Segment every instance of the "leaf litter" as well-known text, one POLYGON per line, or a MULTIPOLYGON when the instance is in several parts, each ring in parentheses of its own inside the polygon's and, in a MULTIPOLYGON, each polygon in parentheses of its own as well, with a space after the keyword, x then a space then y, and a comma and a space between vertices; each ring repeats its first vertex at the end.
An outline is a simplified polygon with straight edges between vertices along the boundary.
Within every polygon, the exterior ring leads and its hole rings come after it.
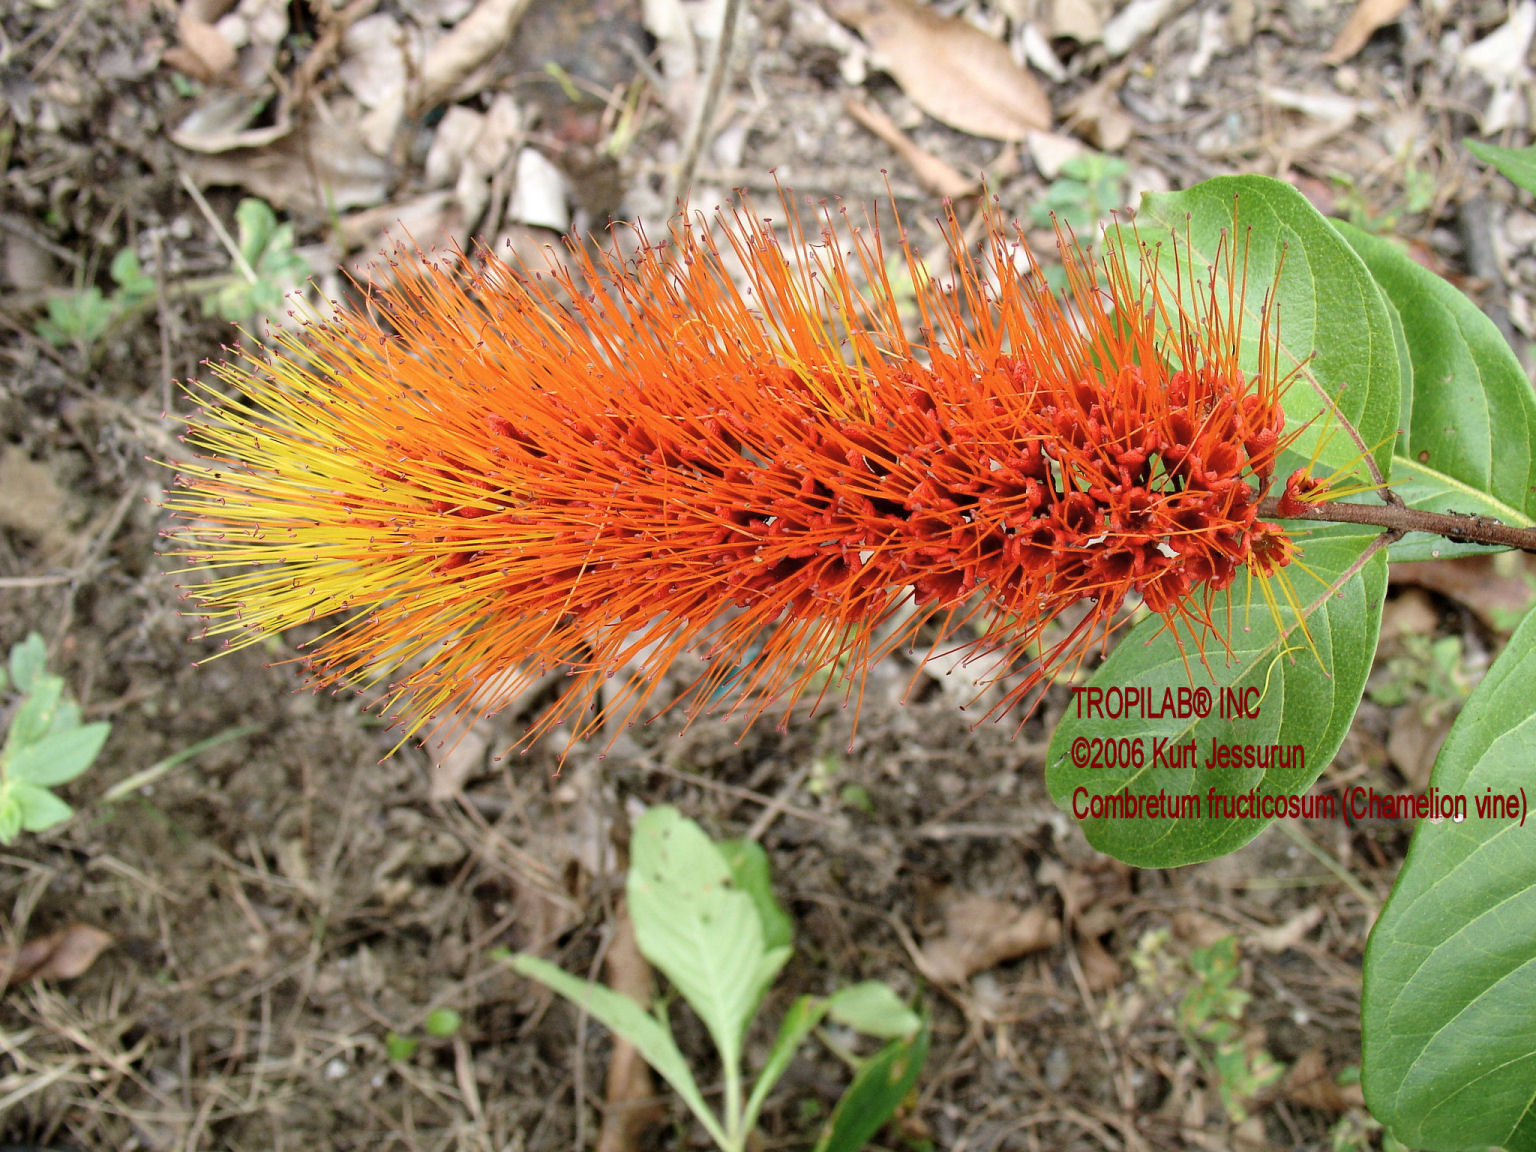
MULTIPOLYGON (((956 978, 936 997, 935 1072, 916 1113, 939 1147, 1003 1141, 1024 1116, 1047 1147, 1101 1148, 1103 1134, 1137 1132, 1150 1147, 1189 1147, 1193 1076, 1130 974, 1138 939, 1191 905, 1207 909, 1206 933, 1243 932, 1264 1044, 1291 1067, 1288 1118, 1318 1144, 1359 1102, 1336 1082, 1350 1061, 1367 909, 1311 856, 1274 832, 1235 857, 1175 873, 1106 874, 1038 787, 1038 729, 1013 740, 967 725, 935 682, 897 708, 912 679, 898 657, 869 686, 885 712, 851 755, 837 726, 739 735, 709 725, 672 739, 665 719, 553 778, 552 748, 504 764, 480 754, 433 782, 425 758, 378 765, 382 742, 347 699, 296 695, 280 653, 230 656, 197 671, 154 551, 161 442, 162 378, 187 375, 231 333, 168 298, 90 361, 27 336, 33 316, 16 311, 6 436, 52 477, 42 493, 67 515, 6 524, 9 635, 50 628, 65 640, 62 670, 90 716, 111 715, 116 761, 69 787, 75 820, 8 852, 0 884, 8 939, 18 946, 109 927, 117 945, 14 989, 1 1009, 10 1062, 0 1139, 96 1148, 213 1146, 242 1152, 299 1140, 317 1147, 563 1147, 644 1096, 607 1049, 573 1044, 575 1018, 534 998, 485 956, 492 947, 543 947, 584 973, 616 918, 601 899, 622 873, 608 831, 628 801, 668 801, 736 833, 759 827, 810 951, 801 991, 862 977, 921 983, 904 925, 932 922, 931 946, 956 978), (96 812, 92 797, 146 766, 240 722, 261 733, 240 747, 215 749, 126 801, 96 812), (391 1061, 384 1041, 450 1004, 464 1018, 456 1040, 426 1037, 412 1059, 391 1061), (938 893, 987 893, 986 915, 949 930, 938 893), (99 550, 89 535, 126 491, 138 498, 99 550), (86 566, 53 583, 60 554, 86 566)), ((573 99, 549 72, 536 105, 527 74, 506 68, 515 5, 451 1, 339 6, 198 5, 127 8, 123 28, 28 4, 2 17, 26 82, 5 89, 16 125, 3 207, 6 235, 28 237, 32 285, 64 284, 134 243, 158 278, 226 262, 175 176, 184 168, 231 227, 240 197, 261 196, 331 263, 372 256, 402 217, 419 240, 510 234, 525 203, 565 201, 576 228, 601 227, 607 217, 574 206, 587 189, 575 150, 609 158, 607 203, 658 224, 672 208, 660 195, 711 44, 712 6, 678 3, 686 29, 573 99), (434 107, 418 120, 379 108, 420 108, 411 77, 478 10, 491 35, 433 63, 434 107), (565 188, 544 172, 511 212, 525 148, 562 169, 565 188), (314 40, 274 21, 314 14, 314 40), (490 128, 509 107, 521 123, 490 128)), ((766 192, 771 170, 809 194, 869 202, 891 185, 918 240, 934 212, 909 164, 930 156, 969 180, 996 161, 996 144, 1051 127, 1129 159, 1139 187, 1190 183, 1215 167, 1272 171, 1380 211, 1405 197, 1401 144, 1370 114, 1333 130, 1328 100, 1398 108, 1423 145, 1407 158, 1453 190, 1472 178, 1441 121, 1466 106, 1518 144, 1530 4, 1492 14, 1404 12, 1329 74, 1315 69, 1349 12, 1200 3, 1170 6, 1104 44, 1116 5, 974 3, 906 19, 989 53, 1010 96, 973 123, 974 81, 954 56, 917 79, 898 35, 892 78, 846 79, 882 40, 856 19, 815 36, 798 0, 787 16, 746 22, 714 130, 741 143, 720 162, 707 147, 696 188, 700 204, 740 183, 766 192), (890 119, 915 152, 865 133, 842 109, 850 96, 890 119), (1401 86, 1402 54, 1444 82, 1443 94, 1401 86), (1041 58, 1041 40, 1059 65, 1047 89, 1018 62, 1041 58), (1265 99, 1249 53, 1262 53, 1271 90, 1300 96, 1265 99)), ((1399 831, 1326 829, 1315 846, 1369 885, 1385 886, 1406 844, 1399 831)), ((1390 786, 1393 712, 1372 706, 1331 773, 1390 786)), ((815 1097, 819 1067, 793 1067, 766 1124, 775 1139, 805 1136, 794 1102, 815 1097)), ((1019 216, 1055 179, 1029 158, 987 185, 1019 216)), ((1406 215, 1401 226, 1456 267, 1445 216, 1406 215)), ((1536 268, 1517 246, 1508 260, 1514 316, 1528 318, 1536 268)), ((1430 605, 1445 634, 1490 628, 1456 607, 1472 594, 1448 591, 1430 605)), ((1514 201, 1495 193, 1492 225, 1502 235, 1514 201)), ((601 24, 622 5, 593 5, 601 24)))

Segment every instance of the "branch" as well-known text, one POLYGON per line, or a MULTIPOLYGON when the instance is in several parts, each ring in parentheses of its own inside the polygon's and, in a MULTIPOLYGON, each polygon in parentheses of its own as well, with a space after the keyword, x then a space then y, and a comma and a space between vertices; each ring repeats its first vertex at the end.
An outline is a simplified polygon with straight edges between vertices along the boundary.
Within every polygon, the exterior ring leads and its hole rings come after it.
MULTIPOLYGON (((1452 541, 1505 547, 1536 553, 1536 528, 1513 527, 1490 517, 1453 512, 1433 513, 1398 505, 1370 505, 1347 503, 1340 501, 1323 501, 1306 506, 1305 511, 1282 518, 1311 521, 1352 523, 1379 527, 1395 533, 1424 532, 1442 536, 1452 541)), ((1278 498, 1270 497, 1259 501, 1258 515, 1263 518, 1281 519, 1278 498)))

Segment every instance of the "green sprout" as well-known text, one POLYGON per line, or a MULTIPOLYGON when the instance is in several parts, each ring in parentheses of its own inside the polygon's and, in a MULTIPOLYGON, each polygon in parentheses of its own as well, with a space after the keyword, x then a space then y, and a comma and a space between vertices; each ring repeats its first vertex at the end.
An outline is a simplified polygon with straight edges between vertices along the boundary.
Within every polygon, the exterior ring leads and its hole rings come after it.
POLYGON ((815 1147, 816 1152, 857 1152, 887 1121, 910 1092, 927 1054, 928 1021, 902 1003, 888 985, 873 981, 847 986, 828 997, 800 996, 789 1009, 755 1084, 747 1091, 740 1066, 747 1030, 773 981, 792 955, 792 923, 772 892, 766 855, 759 845, 745 840, 714 844, 698 826, 669 807, 651 808, 635 825, 627 887, 628 907, 640 953, 671 982, 705 1025, 719 1054, 724 1082, 723 1115, 711 1109, 672 1034, 663 1006, 650 1011, 606 986, 573 977, 552 963, 524 953, 508 959, 513 969, 565 996, 633 1045, 681 1097, 722 1152, 740 1152, 749 1146, 761 1108, 803 1042, 826 1018, 888 1043, 859 1066, 851 1084, 833 1111, 815 1147))
MULTIPOLYGON (((259 199, 245 198, 236 206, 236 237, 230 240, 231 269, 211 276, 185 280, 168 288, 181 294, 200 297, 203 314, 243 324, 280 312, 285 296, 296 288, 310 273, 308 262, 296 251, 293 225, 279 222, 271 207, 259 199)), ((123 322, 146 307, 156 298, 156 279, 145 272, 135 251, 125 247, 115 255, 108 271, 116 287, 108 294, 94 284, 53 295, 47 301, 47 315, 36 322, 36 334, 56 346, 92 347, 123 322)))
MULTIPOLYGON (((72 816, 72 808, 49 790, 79 777, 94 761, 111 729, 107 722, 82 724, 79 706, 65 694, 63 679, 46 671, 47 651, 41 636, 34 632, 10 651, 8 683, 23 695, 12 713, 0 761, 0 844, 10 844, 22 830, 42 833, 72 816)), ((0 669, 0 690, 7 682, 5 671, 0 669)))
POLYGON ((96 343, 123 318, 153 297, 156 289, 154 278, 145 274, 136 253, 131 248, 123 248, 113 258, 109 271, 116 287, 109 296, 94 284, 76 291, 52 296, 47 300, 47 316, 37 322, 36 331, 42 338, 59 347, 75 344, 88 347, 96 343))
POLYGON ((1244 1014, 1252 994, 1236 986, 1241 973, 1236 936, 1227 935, 1207 947, 1194 950, 1183 964, 1176 960, 1166 949, 1171 935, 1166 928, 1144 934, 1130 960, 1142 986, 1161 994, 1182 994, 1174 1014, 1175 1026, 1206 1075, 1207 1082, 1216 1089, 1230 1122, 1240 1125, 1248 1116, 1247 1107, 1254 1097, 1281 1079, 1285 1068, 1264 1050, 1251 1051, 1245 1037, 1244 1014))
POLYGON ((1130 166, 1117 157, 1090 151, 1073 157, 1062 164, 1058 177, 1049 186, 1044 201, 1030 205, 1031 218, 1041 227, 1049 227, 1054 220, 1080 233, 1087 233, 1110 212, 1123 204, 1124 185, 1130 166))

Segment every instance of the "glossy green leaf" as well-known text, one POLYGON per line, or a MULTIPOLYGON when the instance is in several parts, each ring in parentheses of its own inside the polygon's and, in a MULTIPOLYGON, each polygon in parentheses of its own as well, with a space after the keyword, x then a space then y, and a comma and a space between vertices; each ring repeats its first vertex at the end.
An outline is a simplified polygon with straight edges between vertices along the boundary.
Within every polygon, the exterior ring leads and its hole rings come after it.
POLYGON ((1055 802, 1075 815, 1091 811, 1092 798, 1123 792, 1185 805, 1182 817, 1156 813, 1081 819, 1083 830, 1094 847, 1138 867, 1165 867, 1211 859, 1239 848, 1270 823, 1268 818, 1235 818, 1211 807, 1211 796, 1303 797, 1335 753, 1355 714, 1376 648, 1386 581, 1386 552, 1382 548, 1339 585, 1377 536, 1337 525, 1311 534, 1300 542, 1306 570, 1295 562, 1283 571, 1292 588, 1289 598, 1271 581, 1279 605, 1272 614, 1259 583, 1240 576, 1231 593, 1215 596, 1210 614, 1226 635, 1230 653, 1215 639, 1206 639, 1207 669, 1187 639, 1183 653, 1159 617, 1150 617, 1126 635, 1086 685, 1077 689, 1047 751, 1047 784, 1055 802), (1091 689, 1146 691, 1160 716, 1143 709, 1115 718, 1093 713, 1091 689), (1252 761, 1208 766, 1214 746, 1255 750, 1252 761), (1179 690, 1210 692, 1209 714, 1200 716, 1192 701, 1180 716, 1179 690), (1222 690, 1239 693, 1244 707, 1221 710, 1222 690), (1078 749, 1092 753, 1099 740, 1098 759, 1073 763, 1078 749), (1291 603, 1299 606, 1311 641, 1303 634, 1291 603))
MULTIPOLYGON (((1492 516, 1506 523, 1527 526, 1536 523, 1536 395, 1517 358, 1495 325, 1462 293, 1389 242, 1338 221, 1335 226, 1361 256, 1401 318, 1412 365, 1412 386, 1403 393, 1392 474, 1394 490, 1412 507, 1433 511, 1454 511, 1492 516)), ((1419 533, 1407 536, 1392 547, 1393 560, 1421 560, 1489 550, 1419 533)))
POLYGON ((1512 149, 1469 139, 1464 142, 1475 156, 1494 167, 1510 180, 1530 192, 1536 193, 1536 146, 1530 146, 1520 149, 1512 149))
POLYGON ((1260 176, 1212 178, 1184 192, 1144 196, 1134 224, 1143 245, 1160 244, 1159 275, 1172 286, 1175 266, 1191 259, 1200 284, 1215 266, 1221 291, 1227 284, 1225 257, 1235 240, 1247 254, 1244 279, 1233 287, 1241 302, 1243 368, 1256 372, 1265 294, 1273 288, 1278 313, 1281 371, 1306 360, 1304 373, 1291 384, 1284 398, 1289 430, 1304 429, 1281 463, 1280 474, 1306 464, 1317 450, 1316 475, 1351 466, 1360 452, 1339 421, 1347 421, 1372 451, 1384 475, 1389 468, 1403 377, 1388 307, 1362 260, 1300 193, 1288 184, 1260 176), (1234 200, 1237 208, 1238 236, 1232 237, 1234 200))
POLYGON ((788 946, 767 947, 762 922, 754 897, 736 888, 732 871, 721 851, 698 826, 670 807, 651 808, 636 823, 631 843, 632 860, 627 887, 630 914, 641 953, 674 984, 710 1032, 727 1068, 739 1066, 745 1029, 772 980, 792 953, 788 946))
POLYGON ((630 1042, 647 1062, 680 1096, 719 1146, 728 1147, 726 1134, 706 1103, 681 1052, 667 1027, 630 999, 604 986, 569 975, 557 966, 539 958, 519 953, 508 961, 510 966, 520 974, 543 984, 585 1010, 616 1034, 630 1042))
POLYGON ((926 1059, 930 1035, 930 1024, 925 1020, 911 1038, 892 1040, 863 1066, 837 1105, 825 1131, 815 1147, 815 1152, 859 1152, 891 1118, 912 1089, 926 1059))
POLYGON ((1524 818, 1536 791, 1536 616, 1530 613, 1468 701, 1440 752, 1428 785, 1448 796, 1466 797, 1467 818, 1420 823, 1391 896, 1372 933, 1365 959, 1362 1013, 1364 1090, 1372 1113, 1412 1148, 1439 1150, 1483 1148, 1536 1149, 1536 832, 1536 819, 1524 818), (1520 815, 1512 819, 1478 813, 1477 800, 1495 795, 1517 797, 1520 815))

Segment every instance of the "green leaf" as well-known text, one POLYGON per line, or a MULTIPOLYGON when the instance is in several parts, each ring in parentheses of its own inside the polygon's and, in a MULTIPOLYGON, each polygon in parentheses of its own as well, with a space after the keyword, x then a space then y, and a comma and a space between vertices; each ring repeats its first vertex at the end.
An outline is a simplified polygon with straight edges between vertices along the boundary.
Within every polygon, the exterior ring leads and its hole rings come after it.
POLYGON ((1517 150, 1468 139, 1464 143, 1475 156, 1494 167, 1510 180, 1529 192, 1536 193, 1536 144, 1517 150))
POLYGON ((753 841, 734 839, 721 842, 718 846, 730 869, 736 887, 750 896, 757 910, 763 929, 764 946, 768 949, 791 946, 793 941, 793 923, 778 901, 772 887, 768 857, 761 845, 753 841))
POLYGON ((1315 532, 1300 542, 1306 570, 1294 562, 1284 571, 1318 654, 1314 657, 1289 605, 1279 609, 1280 626, 1255 581, 1240 576, 1230 592, 1214 596, 1210 616, 1224 629, 1230 620, 1229 655, 1214 638, 1205 641, 1209 671, 1187 640, 1184 653, 1158 617, 1149 617, 1124 638, 1085 686, 1079 687, 1047 751, 1047 786, 1058 805, 1075 814, 1088 811, 1092 799, 1127 790, 1136 797, 1164 797, 1194 807, 1194 816, 1089 817, 1080 822, 1094 847, 1138 867, 1167 867, 1215 858, 1246 844, 1271 821, 1210 812, 1210 796, 1303 796, 1334 755, 1356 711, 1376 648, 1386 581, 1385 549, 1379 550, 1333 594, 1331 589, 1377 537, 1343 525, 1315 532), (1161 715, 1096 716, 1086 689, 1145 689, 1158 712, 1168 691, 1176 708, 1161 715), (1213 745, 1283 749, 1272 767, 1239 763, 1205 767, 1213 745), (1178 692, 1206 688, 1212 697, 1208 715, 1177 714, 1178 692), (1221 716, 1221 690, 1237 691, 1256 703, 1258 716, 1221 716), (1096 762, 1073 763, 1074 746, 1092 753, 1093 740, 1106 741, 1096 762))
POLYGON ((1536 617, 1528 614, 1452 726, 1428 783, 1447 797, 1466 797, 1466 819, 1419 823, 1395 888, 1371 935, 1365 958, 1362 1004, 1363 1085, 1370 1109, 1403 1143, 1419 1149, 1536 1148, 1536 1029, 1532 1025, 1536 991, 1536 860, 1526 808, 1536 796, 1536 617), (1520 814, 1514 819, 1479 816, 1475 800, 1493 795, 1516 796, 1520 814))
POLYGON ((419 1048, 419 1040, 391 1031, 386 1034, 386 1056, 392 1062, 403 1062, 409 1060, 419 1048))
POLYGON ((787 1068, 805 1039, 827 1013, 828 1002, 821 997, 800 996, 794 1002, 781 1025, 780 1030, 750 1095, 744 1114, 741 1130, 749 1133, 754 1128, 763 1103, 787 1068))
POLYGON ((106 333, 114 317, 114 308, 97 286, 91 285, 77 292, 51 296, 47 302, 48 319, 38 321, 37 332, 45 339, 57 346, 62 346, 77 342, 87 345, 93 344, 106 333))
POLYGON ((19 834, 22 827, 22 808, 14 793, 15 786, 0 779, 0 844, 10 845, 19 834))
POLYGON ((239 250, 244 258, 254 269, 279 227, 275 213, 267 203, 259 199, 247 197, 238 202, 235 212, 239 250))
MULTIPOLYGON (((1338 221, 1335 226, 1360 255, 1400 316, 1411 360, 1413 385, 1403 393, 1392 474, 1394 490, 1412 507, 1435 512, 1454 511, 1492 516, 1506 523, 1529 527, 1536 518, 1536 395, 1519 362, 1498 329, 1466 296, 1386 241, 1338 221)), ((1485 547, 1458 543, 1425 534, 1411 534, 1392 547, 1392 560, 1426 559, 1487 551, 1485 547)))
POLYGON ((921 1017, 904 1003, 887 984, 877 981, 866 981, 840 989, 828 999, 828 1013, 834 1019, 864 1034, 882 1039, 912 1036, 922 1024, 921 1017))
POLYGON ((514 970, 545 985, 587 1011, 612 1031, 630 1042, 653 1069, 674 1089, 716 1142, 724 1148, 727 1144, 726 1133, 708 1107, 688 1067, 669 1030, 632 1000, 601 985, 573 977, 551 963, 526 954, 518 954, 508 961, 514 970))
POLYGON ((424 1021, 424 1028, 429 1035, 438 1038, 449 1038, 456 1034, 462 1025, 462 1015, 455 1010, 446 1008, 438 1008, 429 1012, 424 1021))
POLYGON ((22 642, 12 647, 9 658, 10 678, 16 689, 24 693, 29 692, 36 677, 46 671, 47 649, 42 637, 36 632, 31 632, 22 642))
POLYGON ((49 734, 36 742, 15 747, 8 745, 4 754, 4 774, 8 779, 44 787, 58 785, 75 779, 88 768, 95 759, 110 731, 111 725, 103 721, 49 734))
POLYGON ((837 1105, 827 1127, 815 1148, 815 1152, 857 1152, 885 1125, 912 1089, 926 1059, 930 1034, 928 1021, 924 1020, 912 1038, 893 1040, 863 1066, 837 1105))
POLYGON ((21 781, 8 781, 6 788, 18 812, 21 828, 31 832, 44 832, 70 818, 73 814, 73 809, 44 788, 21 781))
MULTIPOLYGON (((1256 372, 1264 296, 1274 284, 1274 303, 1279 309, 1279 346, 1282 371, 1312 356, 1302 376, 1293 381, 1284 398, 1289 430, 1305 428, 1279 468, 1279 475, 1308 463, 1320 438, 1324 440, 1315 475, 1350 466, 1359 450, 1340 426, 1339 415, 1355 428, 1385 474, 1389 468, 1403 376, 1387 303, 1361 260, 1296 188, 1264 176, 1212 178, 1184 192, 1144 196, 1134 224, 1143 245, 1161 244, 1158 272, 1169 289, 1174 286, 1174 261, 1182 269, 1191 258, 1198 279, 1217 266, 1219 291, 1228 285, 1224 261, 1231 248, 1234 198, 1237 206, 1238 243, 1247 254, 1245 281, 1233 286, 1241 301, 1243 369, 1256 372)), ((1111 231, 1111 241, 1122 243, 1133 233, 1126 225, 1111 231)))
POLYGON ((120 288, 114 294, 114 303, 120 312, 153 295, 156 290, 156 283, 153 277, 145 275, 135 252, 130 248, 124 248, 116 254, 110 267, 110 275, 120 288))
POLYGON ((53 729, 65 686, 62 678, 49 674, 38 674, 33 677, 31 687, 12 719, 7 736, 7 749, 31 745, 44 738, 53 729))
POLYGON ((762 920, 752 896, 735 888, 732 872, 721 852, 698 826, 668 806, 649 809, 636 823, 631 843, 632 859, 627 885, 630 912, 640 952, 674 984, 708 1029, 727 1068, 739 1067, 744 1032, 770 983, 792 953, 789 947, 766 948, 762 920))

